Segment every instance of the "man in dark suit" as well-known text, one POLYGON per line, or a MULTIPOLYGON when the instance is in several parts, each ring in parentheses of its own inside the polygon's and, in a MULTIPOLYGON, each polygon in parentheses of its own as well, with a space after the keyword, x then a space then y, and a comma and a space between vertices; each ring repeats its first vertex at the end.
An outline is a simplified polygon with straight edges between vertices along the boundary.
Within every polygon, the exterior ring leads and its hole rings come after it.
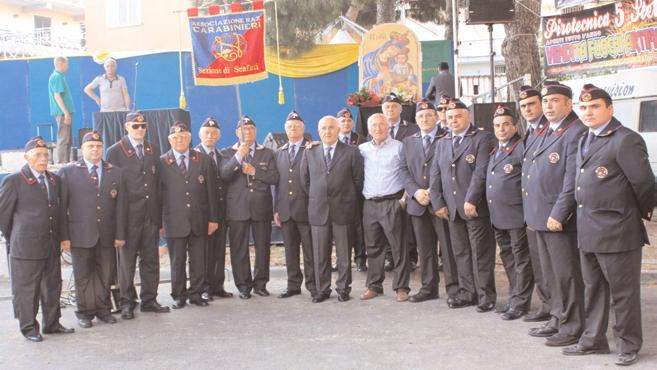
POLYGON ((338 141, 338 123, 336 117, 326 116, 318 122, 318 131, 322 143, 305 150, 300 171, 305 191, 309 196, 309 214, 314 252, 315 281, 317 292, 313 299, 313 303, 319 303, 329 298, 331 290, 331 261, 332 239, 335 243, 338 268, 337 290, 339 302, 350 300, 351 278, 349 243, 349 226, 356 222, 358 195, 363 189, 363 161, 358 149, 338 141))
POLYGON ((26 143, 24 157, 27 163, 19 172, 7 176, 0 186, 0 230, 6 238, 9 251, 12 292, 15 312, 22 335, 30 341, 39 342, 43 340, 40 331, 40 325, 37 319, 39 302, 41 302, 43 334, 67 334, 75 331, 61 325, 59 321, 61 316, 60 305, 61 283, 59 224, 60 218, 60 191, 61 183, 59 177, 47 171, 49 152, 45 142, 42 137, 35 137, 26 143))
POLYGON ((208 155, 212 160, 211 162, 214 167, 216 174, 215 182, 216 188, 215 196, 217 205, 217 214, 219 226, 216 232, 209 236, 206 251, 206 269, 203 298, 212 301, 214 296, 222 298, 229 298, 234 295, 224 289, 225 275, 226 245, 227 232, 225 197, 225 186, 223 181, 220 176, 220 169, 224 160, 219 150, 215 147, 217 142, 221 137, 221 131, 219 122, 212 117, 209 117, 204 120, 199 131, 199 136, 201 143, 195 147, 195 150, 208 155))
MULTIPOLYGON (((539 91, 529 86, 523 86, 520 88, 518 104, 521 113, 527 124, 526 131, 523 137, 523 146, 524 144, 521 178, 521 193, 527 186, 527 177, 524 175, 528 173, 531 162, 529 157, 538 147, 541 144, 544 130, 549 123, 543 114, 540 93, 539 91)), ((542 272, 537 242, 536 232, 534 229, 527 227, 526 231, 532 268, 535 291, 540 302, 539 306, 535 312, 525 315, 522 321, 531 322, 546 321, 550 319, 550 292, 546 278, 542 272)))
MULTIPOLYGON (((389 136, 395 140, 402 141, 407 137, 419 132, 419 128, 417 124, 403 120, 401 114, 403 110, 401 98, 392 92, 383 97, 382 102, 382 111, 388 122, 390 129, 389 136)), ((415 270, 418 259, 418 254, 414 231, 413 230, 410 215, 405 215, 405 228, 408 232, 405 235, 405 241, 410 257, 411 270, 415 270)), ((386 271, 392 271, 393 267, 390 247, 388 244, 386 251, 386 262, 385 267, 386 271)))
POLYGON ((508 308, 503 310, 502 319, 507 320, 515 320, 525 315, 529 308, 534 283, 533 279, 532 268, 526 234, 522 203, 521 184, 521 172, 523 153, 523 139, 518 133, 518 121, 510 109, 500 106, 494 112, 493 127, 498 143, 489 162, 486 180, 486 196, 488 200, 491 220, 494 229, 495 237, 500 248, 500 255, 509 255, 508 262, 505 261, 505 268, 510 285, 508 308))
POLYGON ((441 62, 439 66, 439 73, 432 77, 426 93, 426 97, 431 100, 438 102, 442 95, 454 96, 455 92, 454 76, 449 72, 449 65, 445 62, 441 62))
POLYGON ((222 151, 224 162, 221 169, 221 176, 226 185, 226 216, 229 226, 229 234, 231 250, 231 263, 240 298, 249 300, 251 291, 260 296, 269 296, 266 286, 269 280, 269 271, 273 210, 271 186, 278 183, 279 177, 273 151, 256 142, 256 123, 247 116, 243 116, 238 123, 235 133, 239 140, 235 145, 222 151), (251 275, 249 252, 249 230, 252 232, 255 246, 255 259, 254 276, 251 275))
POLYGON ((585 286, 585 327, 577 345, 563 349, 565 355, 580 355, 596 353, 610 353, 606 335, 610 308, 610 300, 614 316, 614 333, 618 352, 617 365, 630 365, 638 361, 638 353, 642 345, 640 285, 642 246, 650 242, 642 219, 650 221, 655 204, 654 193, 655 180, 650 165, 645 141, 639 134, 624 126, 612 115, 614 111, 610 94, 594 85, 586 84, 581 91, 579 109, 582 122, 588 127, 588 135, 580 139, 578 146, 576 187, 578 242, 580 251, 582 272, 585 286))
POLYGON ((406 211, 411 217, 418 247, 422 286, 417 293, 409 298, 409 302, 421 302, 432 299, 437 299, 439 295, 438 288, 439 284, 438 255, 437 243, 439 243, 443 262, 443 268, 445 276, 445 287, 448 298, 447 302, 452 303, 458 293, 458 280, 455 262, 450 239, 448 225, 446 220, 436 217, 430 203, 429 190, 430 169, 435 158, 435 148, 439 140, 448 134, 447 130, 443 129, 437 125, 437 114, 432 103, 426 99, 418 103, 416 107, 416 119, 421 131, 404 139, 403 145, 404 162, 402 166, 402 173, 404 178, 405 190, 410 196, 407 204, 406 211))
MULTIPOLYGON (((350 244, 354 252, 354 261, 356 264, 356 270, 360 272, 367 272, 367 258, 362 226, 362 213, 363 201, 362 196, 359 196, 359 204, 357 208, 358 213, 356 221, 350 233, 351 239, 350 244)), ((338 121, 338 126, 340 131, 339 136, 339 141, 352 146, 356 147, 365 141, 365 138, 353 130, 354 124, 352 113, 348 109, 344 108, 337 113, 336 117, 338 121)), ((337 272, 337 265, 333 270, 337 272)))
POLYGON ((279 174, 279 180, 275 188, 274 211, 274 221, 281 228, 285 245, 285 255, 287 274, 287 287, 279 296, 279 298, 287 298, 301 293, 301 285, 305 276, 305 286, 313 297, 316 293, 313 259, 312 237, 308 220, 308 196, 303 190, 302 180, 300 174, 300 166, 306 143, 304 139, 305 124, 298 112, 294 111, 288 114, 284 128, 289 141, 275 153, 276 167, 279 174), (300 244, 303 251, 303 275, 300 266, 301 251, 300 244))
POLYGON ((172 149, 160 157, 160 175, 164 230, 169 251, 171 270, 171 295, 174 300, 172 307, 176 309, 182 308, 189 302, 201 307, 208 306, 208 301, 202 297, 205 278, 206 246, 208 239, 218 228, 216 185, 216 173, 210 157, 194 150, 190 150, 191 134, 185 123, 177 122, 170 129, 168 139, 172 149), (186 268, 188 254, 190 282, 188 290, 186 268))
POLYGON ((134 281, 137 257, 139 258, 141 312, 169 313, 169 308, 158 303, 156 299, 160 276, 159 241, 159 230, 161 226, 161 211, 159 191, 159 163, 160 151, 158 146, 146 140, 147 122, 140 112, 130 112, 126 117, 125 128, 128 134, 108 149, 106 156, 108 162, 117 167, 121 168, 124 174, 128 201, 128 215, 126 245, 119 249, 119 271, 121 318, 131 320, 134 316, 133 310, 137 303, 137 297, 134 281))
POLYGON ((543 112, 549 123, 537 149, 528 155, 529 164, 526 176, 523 195, 525 220, 528 227, 536 230, 542 271, 551 290, 551 319, 543 326, 530 330, 530 335, 538 337, 546 337, 546 346, 564 346, 576 343, 583 329, 584 312, 583 299, 584 290, 577 248, 577 240, 574 190, 575 186, 577 143, 585 128, 572 109, 572 92, 570 88, 557 82, 546 82, 541 92, 543 112))
POLYGON ((84 135, 81 146, 83 157, 76 163, 70 164, 60 169, 59 173, 62 183, 61 195, 62 199, 61 215, 61 245, 63 249, 71 251, 75 281, 78 324, 84 328, 91 328, 94 316, 106 323, 113 324, 117 321, 111 314, 110 288, 115 248, 123 248, 127 234, 128 193, 126 188, 124 172, 119 168, 102 160, 103 144, 99 132, 93 131, 84 135))
POLYGON ((470 306, 478 303, 477 312, 489 312, 495 307, 496 295, 494 276, 495 252, 495 242, 485 195, 485 178, 491 151, 494 147, 494 139, 491 134, 472 125, 467 107, 460 100, 454 99, 448 104, 447 121, 451 128, 451 134, 438 141, 430 175, 430 198, 436 216, 449 220, 449 228, 459 281, 459 295, 448 307, 455 308, 470 306))

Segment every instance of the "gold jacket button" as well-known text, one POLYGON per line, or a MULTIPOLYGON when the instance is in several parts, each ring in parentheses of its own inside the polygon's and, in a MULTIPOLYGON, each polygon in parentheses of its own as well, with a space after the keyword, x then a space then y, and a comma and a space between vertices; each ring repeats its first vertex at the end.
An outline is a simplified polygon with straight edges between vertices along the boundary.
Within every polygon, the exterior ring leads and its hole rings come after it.
POLYGON ((191 204, 186 204, 187 208, 191 208, 191 204))
POLYGON ((250 192, 254 192, 254 189, 250 189, 249 188, 250 192))
POLYGON ((149 196, 147 195, 144 197, 147 199, 149 199, 149 196))
POLYGON ((289 195, 293 195, 293 192, 289 192, 289 195))

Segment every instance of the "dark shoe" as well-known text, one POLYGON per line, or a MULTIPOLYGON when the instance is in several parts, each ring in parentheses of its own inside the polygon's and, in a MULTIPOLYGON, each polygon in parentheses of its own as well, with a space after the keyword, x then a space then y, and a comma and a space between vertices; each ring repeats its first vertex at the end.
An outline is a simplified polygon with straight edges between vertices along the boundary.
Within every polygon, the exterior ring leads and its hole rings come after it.
POLYGON ((298 290, 294 290, 286 289, 277 297, 280 298, 287 298, 291 297, 295 295, 300 295, 302 291, 298 290))
POLYGON ((523 321, 528 322, 539 322, 546 321, 550 320, 551 316, 550 313, 540 312, 541 311, 526 315, 523 319, 523 321))
POLYGON ((173 310, 174 309, 181 309, 185 307, 186 305, 186 300, 180 299, 175 299, 172 305, 173 310))
POLYGON ((495 303, 489 302, 491 303, 487 303, 481 304, 476 307, 476 311, 480 313, 483 313, 491 311, 495 308, 495 303))
POLYGON ((616 365, 621 366, 628 366, 638 362, 638 353, 636 352, 631 352, 629 353, 620 353, 615 363, 616 365))
POLYGON ((328 299, 329 297, 329 295, 325 294, 317 294, 319 295, 315 295, 312 300, 312 303, 320 303, 328 299))
POLYGON ((473 306, 475 303, 471 301, 463 300, 459 298, 455 297, 452 303, 447 306, 452 309, 467 307, 470 306, 473 306))
POLYGON ((367 267, 365 263, 362 263, 357 265, 356 270, 358 272, 367 272, 367 267))
POLYGON ((246 291, 244 291, 239 293, 239 298, 242 299, 250 299, 251 297, 251 296, 250 292, 246 291))
POLYGON ((148 312, 163 313, 170 312, 170 310, 168 306, 163 306, 158 303, 159 302, 154 302, 154 303, 148 306, 142 306, 141 308, 141 312, 148 312))
POLYGON ((439 298, 439 294, 438 293, 434 294, 422 293, 419 293, 412 295, 409 297, 409 301, 415 303, 425 302, 424 301, 437 299, 439 298))
POLYGON ((50 330, 43 330, 44 335, 45 334, 69 334, 74 333, 75 330, 72 328, 67 328, 62 325, 58 323, 56 327, 54 329, 50 330))
POLYGON ((447 300, 446 302, 448 306, 452 305, 455 301, 456 297, 452 296, 448 296, 447 300))
POLYGON ((190 304, 193 304, 200 307, 204 307, 209 306, 209 305, 208 301, 202 298, 198 299, 192 300, 190 300, 190 304))
POLYGON ((515 309, 511 308, 506 312, 501 315, 502 320, 506 320, 509 321, 518 319, 525 315, 526 315, 526 311, 521 309, 515 309))
POLYGON ((509 311, 511 308, 509 303, 506 304, 502 306, 496 307, 495 313, 499 314, 503 314, 509 311))
POLYGON ((110 314, 105 314, 107 315, 97 316, 97 317, 99 320, 107 324, 113 324, 117 323, 117 321, 115 317, 110 314))
POLYGON ((610 352, 609 348, 603 349, 590 348, 586 348, 578 344, 577 345, 569 347, 562 349, 562 354, 569 356, 579 356, 593 354, 609 354, 610 352))
POLYGON ((85 328, 91 328, 93 325, 91 320, 89 319, 78 319, 78 323, 80 327, 85 328))
POLYGON ((204 292, 201 294, 201 298, 206 301, 212 301, 214 300, 210 294, 206 292, 204 292))
POLYGON ((266 288, 261 288, 263 289, 254 289, 254 294, 258 295, 262 297, 265 297, 270 295, 266 288))
POLYGON ((233 297, 233 293, 222 290, 224 289, 216 291, 211 295, 221 298, 229 298, 233 297))
POLYGON ((43 341, 43 337, 38 333, 31 333, 29 334, 24 334, 24 337, 28 340, 34 342, 39 342, 43 341))
POLYGON ((545 344, 546 346, 555 347, 560 347, 572 345, 578 343, 579 337, 563 334, 558 333, 554 335, 547 338, 545 344))
POLYGON ((125 320, 127 320, 134 319, 134 315, 133 310, 130 306, 126 306, 121 309, 121 318, 125 320))
POLYGON ((384 271, 389 272, 390 272, 394 269, 394 265, 392 260, 390 259, 386 259, 384 263, 384 271))
POLYGON ((553 327, 549 325, 549 322, 544 325, 543 326, 530 329, 529 334, 530 336, 537 337, 549 337, 558 333, 558 329, 553 327))
POLYGON ((350 300, 350 296, 348 292, 342 292, 338 293, 338 301, 341 302, 345 302, 350 300))

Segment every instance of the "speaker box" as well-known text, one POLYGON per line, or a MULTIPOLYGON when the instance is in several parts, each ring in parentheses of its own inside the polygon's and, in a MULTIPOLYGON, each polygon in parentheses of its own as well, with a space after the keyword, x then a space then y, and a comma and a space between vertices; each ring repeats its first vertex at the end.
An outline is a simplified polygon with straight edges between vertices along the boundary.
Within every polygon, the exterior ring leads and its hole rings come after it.
POLYGON ((515 12, 514 0, 469 0, 467 10, 466 24, 472 25, 483 24, 492 24, 509 23, 513 21, 515 12))
POLYGON ((498 106, 502 106, 507 107, 512 110, 517 120, 520 117, 517 117, 516 106, 515 102, 497 102, 495 103, 488 103, 474 104, 470 109, 471 116, 476 127, 483 127, 487 131, 494 133, 493 124, 493 119, 494 113, 498 106))

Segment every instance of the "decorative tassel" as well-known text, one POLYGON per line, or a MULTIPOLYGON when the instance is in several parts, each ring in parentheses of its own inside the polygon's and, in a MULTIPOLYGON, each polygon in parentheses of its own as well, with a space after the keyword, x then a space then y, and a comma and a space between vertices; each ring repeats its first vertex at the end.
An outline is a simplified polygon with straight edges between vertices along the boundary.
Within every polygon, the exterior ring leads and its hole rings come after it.
POLYGON ((183 110, 186 108, 186 99, 184 94, 181 90, 181 94, 179 98, 179 108, 183 110))
POLYGON ((285 100, 284 93, 282 86, 279 87, 278 98, 278 103, 279 105, 283 105, 285 104, 285 100))

